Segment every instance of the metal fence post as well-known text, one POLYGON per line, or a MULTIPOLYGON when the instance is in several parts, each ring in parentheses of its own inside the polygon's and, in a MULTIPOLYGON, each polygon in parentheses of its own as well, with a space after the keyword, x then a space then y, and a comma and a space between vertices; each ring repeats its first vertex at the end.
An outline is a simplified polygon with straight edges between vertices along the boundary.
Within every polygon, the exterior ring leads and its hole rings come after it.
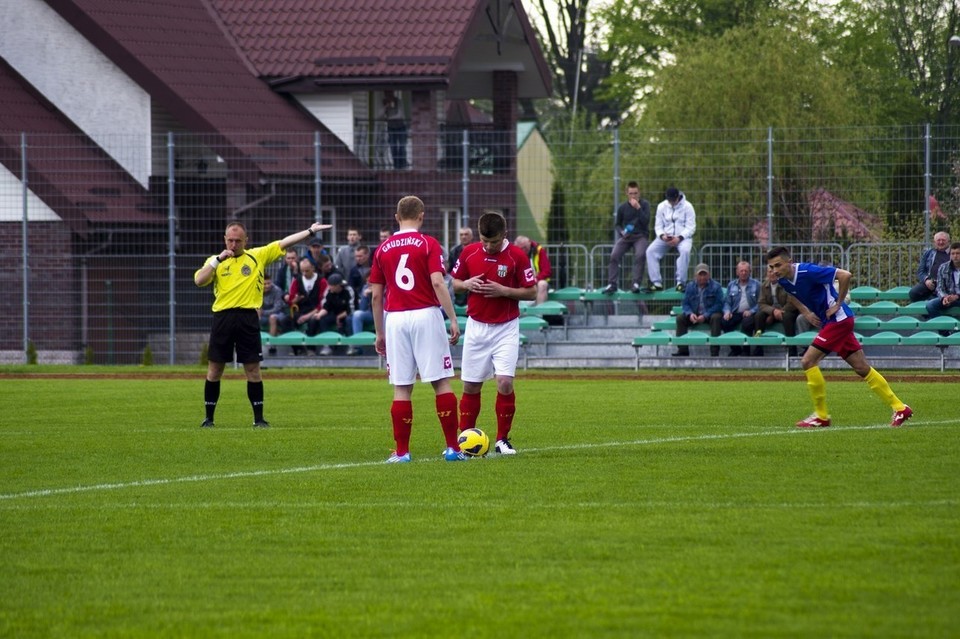
POLYGON ((619 127, 613 128, 613 214, 612 235, 614 244, 617 241, 616 218, 618 206, 618 199, 621 191, 620 186, 621 182, 620 169, 620 144, 619 127))
POLYGON ((21 170, 22 192, 22 262, 23 266, 22 277, 23 303, 22 313, 23 319, 23 338, 22 343, 23 347, 24 361, 27 362, 29 345, 29 278, 30 270, 29 266, 28 231, 28 204, 27 141, 26 132, 21 132, 21 170))
POLYGON ((924 173, 924 216, 925 220, 924 233, 924 244, 929 246, 931 242, 930 235, 930 219, 931 213, 930 208, 931 186, 931 126, 928 122, 925 126, 924 146, 925 144, 924 173))
POLYGON ((462 213, 462 227, 469 227, 469 151, 469 130, 465 128, 462 132, 462 213))
MULTIPOLYGON (((322 223, 321 198, 322 179, 321 172, 321 149, 320 132, 315 130, 314 135, 314 197, 315 219, 316 223, 322 223)), ((337 231, 334 228, 332 232, 337 231)))
POLYGON ((168 342, 169 355, 168 360, 169 365, 175 364, 176 298, 176 234, 175 227, 176 223, 175 192, 175 141, 173 131, 168 131, 167 136, 167 165, 168 177, 167 184, 168 206, 168 240, 169 316, 168 327, 169 331, 168 342))
POLYGON ((773 190, 774 186, 773 181, 773 126, 768 127, 767 152, 768 157, 767 196, 768 243, 771 248, 774 244, 773 209, 773 190))

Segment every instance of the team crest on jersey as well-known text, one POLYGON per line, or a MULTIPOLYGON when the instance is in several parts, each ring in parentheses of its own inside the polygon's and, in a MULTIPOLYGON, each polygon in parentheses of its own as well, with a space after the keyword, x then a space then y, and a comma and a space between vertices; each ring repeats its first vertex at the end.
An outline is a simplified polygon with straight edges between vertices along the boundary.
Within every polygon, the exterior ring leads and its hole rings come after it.
POLYGON ((502 264, 498 264, 497 269, 497 276, 501 278, 505 277, 507 274, 507 265, 502 264))
POLYGON ((245 264, 244 264, 241 269, 241 274, 246 277, 251 275, 252 274, 252 270, 249 265, 245 264))

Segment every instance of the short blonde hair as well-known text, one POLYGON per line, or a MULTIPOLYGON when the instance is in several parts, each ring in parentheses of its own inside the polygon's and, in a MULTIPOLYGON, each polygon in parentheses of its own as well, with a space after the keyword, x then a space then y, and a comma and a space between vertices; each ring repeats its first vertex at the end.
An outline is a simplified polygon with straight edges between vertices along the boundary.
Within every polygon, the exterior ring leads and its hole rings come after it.
POLYGON ((425 208, 421 199, 415 196, 405 196, 398 201, 397 208, 397 218, 405 220, 413 220, 423 213, 425 208))

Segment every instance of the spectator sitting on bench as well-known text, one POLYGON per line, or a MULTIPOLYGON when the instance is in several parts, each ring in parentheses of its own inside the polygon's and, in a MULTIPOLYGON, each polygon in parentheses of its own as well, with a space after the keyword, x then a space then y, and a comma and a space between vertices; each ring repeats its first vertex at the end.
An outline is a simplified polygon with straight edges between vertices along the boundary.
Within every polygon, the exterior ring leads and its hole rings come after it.
MULTIPOLYGON (((729 282, 723 304, 723 316, 721 327, 722 332, 730 332, 739 326, 741 331, 749 336, 753 334, 759 301, 760 285, 758 281, 752 277, 752 267, 750 263, 745 261, 739 261, 736 267, 737 278, 729 282)), ((731 346, 729 356, 750 355, 750 347, 731 346)))
POLYGON ((928 317, 936 317, 943 314, 949 308, 960 308, 960 242, 955 242, 950 245, 949 255, 950 259, 940 267, 937 276, 936 296, 927 302, 926 309, 928 317))
MULTIPOLYGON (((342 275, 333 272, 326 280, 327 285, 320 302, 320 305, 308 321, 306 333, 310 336, 335 329, 342 334, 346 334, 347 318, 354 309, 354 295, 352 289, 345 285, 342 275)), ((323 346, 320 354, 325 356, 332 355, 332 350, 330 346, 323 346)))
POLYGON ((549 279, 552 273, 550 261, 545 248, 537 243, 532 241, 528 237, 521 235, 515 239, 514 244, 523 250, 528 257, 533 268, 536 279, 536 298, 533 305, 541 304, 547 300, 549 285, 549 279))
MULTIPOLYGON (((263 301, 260 311, 260 322, 261 330, 267 330, 271 336, 279 335, 279 328, 284 319, 289 316, 283 293, 279 287, 275 285, 269 275, 265 275, 263 282, 263 301)), ((276 353, 276 348, 271 346, 268 351, 271 355, 276 353)))
MULTIPOLYGON (((310 260, 304 257, 300 264, 300 273, 292 284, 289 296, 290 300, 290 317, 286 323, 286 330, 304 330, 306 324, 315 314, 319 307, 322 294, 327 285, 325 280, 319 276, 310 260)), ((293 351, 296 356, 303 353, 302 347, 294 346, 293 351)), ((329 256, 321 256, 329 260, 329 256)), ((312 346, 310 350, 316 350, 312 346)))
MULTIPOLYGON (((695 272, 695 280, 688 282, 684 289, 684 296, 682 306, 682 312, 677 318, 676 336, 679 337, 687 333, 690 327, 702 323, 709 323, 711 336, 719 336, 721 331, 723 300, 722 288, 719 283, 711 278, 709 269, 705 262, 697 265, 695 272)), ((690 355, 688 346, 679 346, 677 351, 671 355, 683 357, 690 355)), ((710 345, 710 356, 715 357, 719 356, 719 346, 710 345)))
MULTIPOLYGON (((759 336, 770 326, 776 322, 783 323, 785 335, 791 337, 796 336, 799 311, 794 304, 783 287, 779 286, 777 273, 768 269, 766 281, 761 285, 758 307, 755 324, 756 331, 754 336, 759 336)), ((759 356, 764 355, 762 346, 756 346, 752 355, 759 356)), ((796 346, 789 346, 789 356, 798 356, 798 351, 796 346)))
POLYGON ((919 282, 909 290, 909 298, 911 302, 922 301, 937 297, 937 277, 939 268, 950 260, 948 248, 950 244, 950 235, 943 230, 935 234, 933 240, 933 247, 925 250, 920 259, 917 274, 919 282))

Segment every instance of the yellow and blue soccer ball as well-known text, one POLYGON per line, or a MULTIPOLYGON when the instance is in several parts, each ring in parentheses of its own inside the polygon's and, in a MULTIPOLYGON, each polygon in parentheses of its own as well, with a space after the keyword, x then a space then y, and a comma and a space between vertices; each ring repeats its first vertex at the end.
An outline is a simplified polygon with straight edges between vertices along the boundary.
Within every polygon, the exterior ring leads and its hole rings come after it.
POLYGON ((489 449, 489 438, 481 429, 477 428, 465 429, 460 434, 458 440, 460 451, 465 455, 469 457, 481 457, 486 455, 489 449))

